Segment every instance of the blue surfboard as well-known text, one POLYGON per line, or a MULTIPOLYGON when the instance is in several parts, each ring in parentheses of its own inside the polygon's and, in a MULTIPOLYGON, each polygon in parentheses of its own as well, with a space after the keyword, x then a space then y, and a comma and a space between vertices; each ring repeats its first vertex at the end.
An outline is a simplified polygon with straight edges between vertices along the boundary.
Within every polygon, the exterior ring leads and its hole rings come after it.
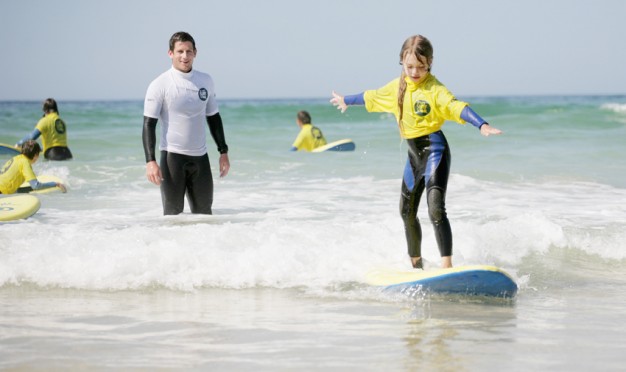
POLYGON ((0 143, 0 155, 8 155, 13 156, 21 154, 19 149, 7 144, 4 144, 0 143))
POLYGON ((493 266, 481 265, 462 266, 446 269, 402 271, 384 270, 371 271, 367 276, 369 284, 383 287, 385 291, 394 291, 401 292, 412 289, 433 293, 441 293, 486 296, 493 296, 507 298, 511 298, 516 295, 518 287, 512 277, 503 270, 493 266))
POLYGON ((314 149, 312 152, 338 151, 354 151, 356 147, 355 143, 350 139, 344 139, 335 141, 323 146, 314 149))

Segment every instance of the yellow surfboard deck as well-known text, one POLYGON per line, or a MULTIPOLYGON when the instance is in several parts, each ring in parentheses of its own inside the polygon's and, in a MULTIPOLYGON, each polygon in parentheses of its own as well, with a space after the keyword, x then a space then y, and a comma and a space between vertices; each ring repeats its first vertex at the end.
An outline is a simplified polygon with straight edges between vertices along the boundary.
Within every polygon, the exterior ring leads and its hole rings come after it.
MULTIPOLYGON (((34 194, 32 193, 40 194, 61 191, 60 187, 55 187, 38 190, 32 190, 28 182, 24 182, 18 189, 17 193, 27 193, 34 194)), ((37 175, 37 180, 42 183, 50 182, 54 182, 63 183, 63 181, 58 177, 51 175, 37 175)))
POLYGON ((28 218, 37 212, 41 205, 39 200, 36 196, 30 195, 17 195, 15 196, 9 196, 0 198, 0 221, 11 221, 28 218))

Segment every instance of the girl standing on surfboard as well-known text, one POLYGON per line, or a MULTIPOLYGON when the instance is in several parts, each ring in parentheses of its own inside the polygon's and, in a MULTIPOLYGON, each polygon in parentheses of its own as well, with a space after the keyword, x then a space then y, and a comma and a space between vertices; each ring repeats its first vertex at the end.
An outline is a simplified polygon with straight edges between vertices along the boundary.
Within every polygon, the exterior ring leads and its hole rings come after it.
POLYGON ((31 166, 38 160, 41 149, 40 145, 35 140, 27 140, 22 145, 21 154, 14 157, 5 163, 5 164, 0 170, 0 194, 11 194, 15 193, 24 181, 28 181, 33 190, 39 190, 54 187, 59 187, 64 194, 67 190, 62 183, 54 182, 50 182, 42 183, 38 181, 31 166))
POLYGON ((449 147, 441 128, 446 120, 456 121, 461 124, 468 122, 480 130, 481 135, 502 134, 500 130, 492 127, 469 107, 468 103, 457 100, 430 72, 433 61, 433 47, 428 39, 420 35, 415 35, 408 38, 402 46, 400 53, 401 75, 379 89, 366 91, 355 95, 342 96, 333 91, 330 102, 344 113, 349 105, 365 105, 367 112, 383 112, 395 114, 401 137, 407 140, 408 148, 408 157, 404 171, 401 189, 400 211, 404 224, 409 254, 413 268, 422 268, 421 250, 422 230, 416 215, 421 197, 425 189, 429 213, 444 268, 452 267, 452 250, 453 244, 451 228, 445 209, 445 199, 451 160, 449 147))

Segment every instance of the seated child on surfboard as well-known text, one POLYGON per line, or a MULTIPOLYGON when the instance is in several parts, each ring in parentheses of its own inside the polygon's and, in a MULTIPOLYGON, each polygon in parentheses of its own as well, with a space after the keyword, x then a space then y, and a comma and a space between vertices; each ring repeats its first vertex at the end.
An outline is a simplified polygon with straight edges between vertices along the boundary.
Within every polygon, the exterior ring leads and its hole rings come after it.
POLYGON ((15 156, 4 164, 0 171, 0 194, 11 194, 15 193, 23 182, 28 181, 33 190, 38 190, 55 187, 59 187, 64 194, 67 188, 61 183, 57 182, 50 182, 42 183, 38 181, 31 165, 38 160, 41 149, 40 145, 35 140, 27 140, 22 145, 21 154, 15 156))
POLYGON ((327 142, 320 129, 311 124, 311 115, 306 111, 298 111, 296 122, 301 129, 297 137, 292 146, 291 151, 300 151, 298 150, 311 151, 327 144, 327 142))

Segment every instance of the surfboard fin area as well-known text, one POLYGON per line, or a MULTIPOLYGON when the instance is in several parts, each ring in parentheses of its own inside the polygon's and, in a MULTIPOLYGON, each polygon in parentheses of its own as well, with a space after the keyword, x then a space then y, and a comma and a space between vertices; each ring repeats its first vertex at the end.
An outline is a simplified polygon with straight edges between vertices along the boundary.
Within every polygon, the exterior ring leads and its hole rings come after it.
POLYGON ((448 269, 401 271, 399 270, 379 270, 371 271, 367 276, 367 282, 371 285, 383 287, 385 291, 396 291, 401 292, 412 288, 421 290, 425 292, 488 296, 511 298, 516 295, 518 287, 514 280, 504 271, 494 266, 482 265, 474 265, 472 266, 461 266, 448 269))

